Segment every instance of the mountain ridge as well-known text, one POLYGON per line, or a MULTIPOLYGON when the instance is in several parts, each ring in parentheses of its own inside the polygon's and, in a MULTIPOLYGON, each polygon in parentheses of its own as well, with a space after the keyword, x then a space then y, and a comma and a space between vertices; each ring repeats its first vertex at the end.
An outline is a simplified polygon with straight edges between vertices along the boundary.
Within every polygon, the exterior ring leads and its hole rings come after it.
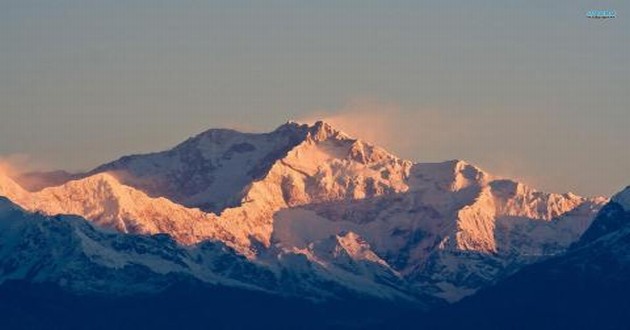
POLYGON ((478 294, 433 312, 399 315, 373 328, 383 327, 404 328, 420 323, 432 329, 460 329, 464 327, 491 329, 628 329, 627 311, 630 306, 627 298, 630 293, 630 260, 627 253, 630 240, 630 212, 619 203, 627 192, 627 187, 603 207, 590 227, 565 253, 525 267, 495 285, 482 289, 478 294), (488 310, 494 311, 489 316, 488 310))
POLYGON ((100 226, 126 233, 150 235, 168 234, 181 244, 192 246, 207 241, 215 241, 226 245, 250 260, 276 269, 286 267, 300 276, 310 276, 302 267, 316 267, 321 276, 354 288, 381 288, 375 281, 383 281, 413 294, 428 293, 440 299, 455 301, 510 274, 523 266, 561 253, 583 233, 606 200, 601 198, 588 199, 571 194, 544 193, 512 180, 497 178, 470 164, 459 160, 423 164, 401 159, 379 147, 352 137, 321 121, 308 126, 290 122, 269 133, 242 133, 232 130, 212 129, 199 134, 164 152, 127 156, 99 167, 79 178, 34 192, 23 189, 9 178, 0 178, 0 192, 26 209, 50 215, 75 213, 100 226), (199 207, 191 207, 177 201, 183 198, 199 207))

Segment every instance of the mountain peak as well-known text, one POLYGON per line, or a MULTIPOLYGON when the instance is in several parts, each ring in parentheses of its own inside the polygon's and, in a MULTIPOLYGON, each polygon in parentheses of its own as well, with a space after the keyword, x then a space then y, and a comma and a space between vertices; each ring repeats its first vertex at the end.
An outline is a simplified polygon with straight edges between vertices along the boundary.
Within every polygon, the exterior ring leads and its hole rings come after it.
POLYGON ((618 193, 614 196, 612 197, 612 201, 613 201, 621 205, 626 211, 630 211, 630 186, 627 186, 624 190, 618 193))
POLYGON ((455 173, 460 173, 467 172, 474 173, 480 175, 485 176, 489 175, 484 170, 466 161, 458 159, 454 159, 446 162, 450 164, 451 164, 455 173))
MULTIPOLYGON (((0 171, 0 191, 24 209, 49 214, 72 214, 82 216, 96 225, 122 232, 146 235, 162 233, 170 235, 179 243, 188 245, 210 240, 225 245, 249 259, 267 263, 272 272, 281 269, 303 271, 272 257, 279 251, 302 254, 313 262, 313 274, 323 274, 350 287, 379 289, 383 283, 396 289, 421 288, 423 292, 435 292, 435 297, 455 300, 498 279, 504 273, 538 258, 562 251, 585 230, 600 205, 575 196, 541 193, 512 180, 496 179, 479 168, 461 160, 424 164, 417 164, 401 159, 381 148, 351 137, 324 121, 305 124, 289 121, 270 133, 242 133, 229 129, 210 129, 169 150, 148 154, 127 156, 99 167, 75 180, 34 192, 23 191, 0 171)), ((615 197, 624 206, 630 205, 630 187, 615 197)), ((204 262, 204 267, 186 264, 191 269, 204 269, 215 264, 204 262)), ((91 241, 85 247, 92 250, 99 246, 91 241)), ((250 278, 261 279, 260 272, 250 278)))
POLYGON ((456 191, 473 184, 484 183, 490 181, 490 175, 481 169, 462 160, 452 160, 446 163, 451 166, 453 178, 452 190, 456 191))
POLYGON ((290 120, 284 124, 277 128, 274 132, 283 131, 294 131, 298 130, 304 132, 307 139, 310 135, 311 140, 322 141, 332 138, 337 139, 353 139, 349 135, 338 129, 328 122, 322 120, 318 120, 312 123, 307 123, 290 120))
POLYGON ((120 184, 119 180, 112 173, 108 172, 102 172, 90 176, 83 179, 87 183, 105 183, 109 185, 116 185, 120 184))
POLYGON ((595 241, 605 236, 616 233, 625 228, 628 228, 628 224, 630 223, 630 185, 623 190, 612 197, 611 202, 604 206, 588 229, 582 236, 576 246, 582 246, 595 241))
POLYGON ((202 132, 196 135, 199 136, 209 136, 207 135, 213 136, 241 134, 245 134, 244 133, 236 129, 230 128, 224 128, 212 127, 214 128, 209 128, 202 132))
POLYGON ((330 124, 324 121, 317 121, 308 128, 309 135, 313 140, 318 141, 324 141, 330 139, 344 140, 351 139, 351 137, 342 131, 335 128, 330 124))

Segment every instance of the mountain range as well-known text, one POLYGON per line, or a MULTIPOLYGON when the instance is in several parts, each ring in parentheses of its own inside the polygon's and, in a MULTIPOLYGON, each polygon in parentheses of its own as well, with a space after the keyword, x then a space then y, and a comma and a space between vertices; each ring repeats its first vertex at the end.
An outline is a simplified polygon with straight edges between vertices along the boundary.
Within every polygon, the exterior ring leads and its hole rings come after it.
MULTIPOLYGON (((370 326, 397 315, 389 324, 403 328, 419 319, 427 324, 458 326, 455 318, 443 323, 436 316, 458 311, 464 315, 477 315, 482 305, 505 309, 511 292, 534 295, 537 291, 528 288, 532 281, 558 275, 561 283, 578 268, 590 277, 614 264, 610 283, 626 274, 624 249, 630 196, 627 189, 612 199, 543 192, 516 181, 494 176, 460 159, 438 163, 417 163, 400 158, 375 145, 350 136, 321 121, 311 125, 289 122, 269 133, 255 134, 212 128, 164 152, 126 156, 83 173, 49 172, 0 177, 0 236, 0 294, 16 301, 42 291, 44 297, 69 295, 99 299, 134 299, 149 295, 172 297, 174 288, 185 287, 214 296, 219 290, 227 302, 235 297, 276 303, 277 307, 301 306, 293 315, 314 315, 326 309, 330 317, 325 327, 348 327, 349 316, 370 310, 373 314, 355 327, 370 326), (329 313, 330 305, 348 313, 329 313)), ((215 310, 227 310, 220 298, 209 302, 205 296, 196 296, 215 310)), ((227 321, 226 327, 247 328, 252 324, 227 321)), ((272 315, 261 315, 258 321, 274 325, 272 315)), ((302 323, 277 323, 292 328, 302 323)), ((325 325, 310 319, 315 329, 325 325)), ((155 307, 170 310, 171 305, 155 307)))
POLYGON ((486 329, 629 329, 627 312, 630 308, 630 259, 628 255, 630 240, 630 186, 618 194, 602 209, 589 229, 565 253, 525 267, 518 272, 495 285, 482 290, 477 294, 450 306, 420 315, 408 312, 397 315, 374 327, 407 328, 411 325, 421 323, 428 329, 460 329, 464 327, 486 329))

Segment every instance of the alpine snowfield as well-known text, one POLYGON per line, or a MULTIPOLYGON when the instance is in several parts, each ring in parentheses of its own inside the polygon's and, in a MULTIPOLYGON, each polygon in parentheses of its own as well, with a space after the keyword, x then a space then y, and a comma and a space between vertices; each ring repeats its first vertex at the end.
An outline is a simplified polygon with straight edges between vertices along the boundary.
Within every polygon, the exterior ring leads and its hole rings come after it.
MULTIPOLYGON (((66 263, 82 262, 96 264, 124 281, 134 276, 123 276, 126 265, 147 264, 147 273, 174 276, 188 276, 204 282, 252 288, 284 295, 299 295, 318 300, 350 293, 427 305, 458 300, 496 282, 527 265, 562 253, 586 231, 607 198, 587 198, 574 195, 541 192, 524 184, 504 178, 498 178, 466 162, 457 160, 438 163, 416 163, 398 158, 380 147, 351 137, 323 122, 307 125, 290 122, 270 133, 252 134, 223 129, 206 131, 165 152, 126 156, 88 172, 59 177, 58 172, 28 174, 29 182, 55 182, 54 186, 37 186, 24 181, 24 189, 17 178, 0 175, 0 194, 19 206, 4 206, 15 211, 2 213, 2 224, 16 217, 27 219, 30 211, 36 220, 21 220, 38 227, 38 236, 55 227, 41 224, 47 216, 74 215, 94 224, 94 229, 75 217, 54 218, 76 229, 67 231, 79 252, 63 258, 66 263), (147 259, 112 242, 129 240, 150 247, 147 259), (148 237, 157 234, 167 234, 173 240, 148 237), (163 240, 168 253, 159 252, 163 240), (46 180, 57 173, 54 180, 46 180)), ((41 280, 60 281, 66 276, 41 265, 15 261, 22 266, 0 268, 0 281, 30 275, 41 280)), ((37 252, 30 244, 1 244, 0 252, 7 255, 19 250, 28 259, 37 252)), ((98 281, 87 273, 74 276, 76 289, 95 288, 98 281)), ((3 231, 3 239, 17 242, 26 236, 7 237, 13 231, 3 231)), ((619 194, 616 200, 628 206, 626 194, 619 194)))

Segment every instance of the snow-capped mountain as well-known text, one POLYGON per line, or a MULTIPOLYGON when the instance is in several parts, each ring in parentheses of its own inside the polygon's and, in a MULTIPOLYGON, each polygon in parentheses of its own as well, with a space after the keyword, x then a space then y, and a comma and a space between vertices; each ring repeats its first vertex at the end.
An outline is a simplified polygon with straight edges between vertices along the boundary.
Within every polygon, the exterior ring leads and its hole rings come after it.
POLYGON ((317 300, 353 297, 369 297, 410 303, 417 300, 427 305, 433 298, 405 290, 405 282, 383 265, 373 263, 369 254, 364 258, 354 258, 363 254, 358 239, 350 234, 340 237, 336 242, 320 242, 318 248, 323 255, 334 254, 334 259, 344 254, 346 259, 336 265, 325 268, 297 254, 283 253, 278 255, 278 260, 262 262, 249 260, 220 242, 208 241, 192 246, 182 246, 167 235, 144 235, 124 234, 95 227, 83 218, 67 215, 50 216, 28 212, 4 198, 0 198, 0 284, 10 280, 28 280, 35 283, 53 283, 74 292, 134 295, 140 293, 154 293, 162 291, 181 281, 197 281, 215 286, 223 286, 274 294, 281 296, 307 298, 317 300))
MULTIPOLYGON (((543 193, 518 182, 495 177, 463 161, 423 164, 401 159, 376 146, 351 137, 322 122, 306 125, 289 122, 268 134, 246 134, 228 130, 209 130, 165 152, 124 157, 87 173, 72 176, 72 180, 35 191, 24 190, 10 178, 0 176, 0 193, 27 210, 41 212, 47 215, 70 214, 81 216, 99 226, 131 234, 169 234, 187 250, 208 241, 224 244, 234 253, 247 257, 246 262, 291 279, 291 291, 324 298, 332 285, 363 294, 399 299, 427 299, 426 294, 450 301, 457 300, 495 282, 528 264, 561 253, 587 229, 598 210, 607 201, 603 198, 588 199, 571 194, 543 193)), ((185 272, 203 281, 206 277, 202 266, 185 272)), ((283 292, 282 285, 272 291, 283 292)))
MULTIPOLYGON (((169 283, 168 276, 185 276, 195 264, 190 262, 189 252, 179 246, 167 236, 143 236, 125 235, 99 230, 80 217, 72 216, 45 216, 41 214, 27 212, 4 198, 0 198, 0 237, 2 241, 0 248, 0 256, 1 282, 14 279, 27 279, 34 282, 50 282, 81 291, 99 291, 129 293, 155 290, 154 285, 169 283)), ((207 281, 217 281, 217 279, 208 277, 207 281)))
POLYGON ((271 133, 261 134, 249 134, 227 129, 211 129, 188 140, 167 151, 149 154, 128 156, 98 167, 86 175, 104 172, 113 172, 125 184, 142 190, 152 197, 165 197, 181 205, 217 212, 234 205, 238 205, 243 196, 245 188, 251 183, 264 177, 274 163, 306 138, 313 129, 293 123, 287 123, 271 133))
POLYGON ((630 213, 627 202, 630 189, 627 188, 612 198, 610 202, 603 207, 589 228, 578 241, 564 253, 544 261, 525 267, 496 285, 487 288, 475 295, 436 313, 422 316, 408 315, 387 323, 388 327, 399 328, 420 323, 431 329, 459 329, 463 328, 504 329, 627 329, 630 288, 630 213), (459 317, 447 317, 455 314, 459 317))
POLYGON ((459 160, 436 164, 414 164, 407 180, 409 186, 405 192, 358 200, 311 204, 279 211, 276 216, 272 240, 277 245, 296 250, 303 250, 311 242, 341 231, 355 232, 369 242, 371 247, 388 265, 417 286, 417 291, 428 292, 450 301, 454 301, 498 280, 525 265, 561 253, 585 231, 605 199, 586 199, 570 194, 562 195, 539 192, 522 184, 502 179, 496 179, 475 167, 459 160))
POLYGON ((24 208, 31 211, 38 211, 48 215, 65 214, 72 214, 81 216, 102 227, 114 229, 124 233, 147 234, 167 233, 182 243, 187 244, 196 243, 211 237, 226 242, 235 241, 218 226, 214 215, 203 212, 198 209, 189 209, 162 197, 154 198, 148 196, 143 192, 131 187, 123 185, 113 175, 106 173, 100 173, 88 177, 67 182, 61 186, 48 187, 36 192, 28 192, 20 187, 7 177, 0 177, 0 181, 6 190, 5 195, 24 208))
POLYGON ((623 190, 612 197, 611 200, 600 212, 593 223, 574 246, 573 248, 590 244, 604 237, 619 239, 618 235, 630 235, 630 221, 630 185, 623 190))

